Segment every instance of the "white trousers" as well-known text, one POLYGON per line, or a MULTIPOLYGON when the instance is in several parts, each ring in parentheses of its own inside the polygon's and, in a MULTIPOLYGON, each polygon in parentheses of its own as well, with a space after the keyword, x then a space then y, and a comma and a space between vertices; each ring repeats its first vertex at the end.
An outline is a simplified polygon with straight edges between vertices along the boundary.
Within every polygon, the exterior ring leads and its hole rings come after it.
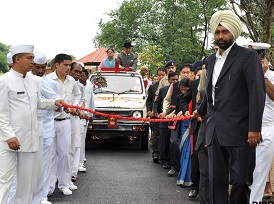
POLYGON ((250 198, 250 204, 253 204, 253 202, 257 202, 262 201, 263 196, 266 183, 268 175, 271 165, 274 153, 274 125, 269 125, 271 126, 263 126, 261 132, 263 141, 256 147, 256 165, 253 174, 253 182, 251 186, 250 187, 251 191, 250 198))
MULTIPOLYGON (((53 162, 55 157, 53 156, 55 155, 53 151, 57 152, 56 151, 56 145, 54 145, 55 140, 56 141, 54 137, 50 137, 48 138, 44 138, 43 141, 43 184, 44 182, 43 189, 42 200, 46 200, 48 199, 47 196, 49 192, 50 186, 51 171, 52 165, 53 162)), ((56 178, 55 176, 55 180, 56 182, 56 178)))
POLYGON ((87 131, 87 121, 85 120, 81 120, 81 142, 80 155, 80 159, 79 166, 83 166, 84 165, 85 151, 85 143, 87 131))
POLYGON ((0 204, 6 204, 8 197, 11 185, 13 181, 14 175, 14 169, 16 168, 17 179, 16 192, 14 202, 14 204, 31 204, 33 198, 34 180, 34 176, 36 173, 37 152, 20 152, 12 151, 0 150, 0 204))
POLYGON ((14 168, 14 177, 11 185, 10 190, 8 197, 7 204, 14 204, 14 202, 16 191, 17 181, 16 168, 14 168))
POLYGON ((51 161, 52 160, 50 168, 49 179, 49 185, 48 194, 52 194, 54 192, 56 184, 57 178, 57 151, 56 149, 57 145, 57 141, 56 137, 53 138, 52 151, 53 151, 52 153, 52 157, 51 161))
POLYGON ((80 157, 81 138, 80 123, 80 118, 77 116, 73 116, 75 117, 71 117, 71 125, 72 129, 71 133, 71 144, 72 142, 71 149, 71 175, 75 177, 77 177, 79 163, 80 157))
POLYGON ((41 135, 39 138, 39 150, 37 154, 36 172, 36 174, 34 174, 34 186, 33 199, 32 204, 39 204, 41 201, 42 200, 43 188, 44 181, 43 176, 43 138, 41 135))
POLYGON ((61 121, 55 121, 55 125, 56 145, 57 165, 56 164, 57 170, 58 187, 60 190, 69 189, 71 179, 70 168, 71 170, 70 160, 71 140, 71 125, 70 120, 65 120, 61 121))

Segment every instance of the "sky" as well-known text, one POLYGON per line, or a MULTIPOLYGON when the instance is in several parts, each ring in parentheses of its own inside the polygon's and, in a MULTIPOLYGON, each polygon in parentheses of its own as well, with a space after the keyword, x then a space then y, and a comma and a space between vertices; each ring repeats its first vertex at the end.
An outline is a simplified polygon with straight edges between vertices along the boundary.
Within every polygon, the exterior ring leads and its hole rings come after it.
POLYGON ((124 0, 0 0, 0 6, 1 10, 0 15, 0 42, 9 45, 13 46, 21 44, 29 44, 34 45, 34 51, 44 52, 47 58, 52 59, 57 53, 66 53, 75 56, 77 60, 96 50, 92 40, 99 31, 98 24, 101 18, 106 23, 109 19, 107 13, 118 8, 124 0))
MULTIPOLYGON (((48 59, 52 59, 56 54, 63 53, 74 55, 78 60, 96 50, 92 40, 99 31, 98 24, 101 18, 105 22, 110 20, 107 14, 112 10, 118 9, 123 0, 0 0, 0 6, 1 10, 0 15, 0 42, 12 46, 23 44, 29 44, 34 45, 34 51, 44 52, 48 59)), ((249 40, 239 38, 236 42, 240 45, 249 41, 249 40)))

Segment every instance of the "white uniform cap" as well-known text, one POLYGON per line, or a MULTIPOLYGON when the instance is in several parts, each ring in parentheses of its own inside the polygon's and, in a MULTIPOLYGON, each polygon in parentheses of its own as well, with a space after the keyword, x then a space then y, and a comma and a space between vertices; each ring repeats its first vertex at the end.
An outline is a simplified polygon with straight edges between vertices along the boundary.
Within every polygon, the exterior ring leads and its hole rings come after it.
POLYGON ((16 55, 14 54, 23 53, 33 53, 34 47, 33 45, 17 45, 13 47, 8 50, 10 51, 12 56, 16 55))
POLYGON ((7 64, 13 64, 12 55, 10 52, 7 54, 7 64))
POLYGON ((83 69, 85 67, 83 62, 76 62, 82 66, 83 69))
POLYGON ((37 64, 46 64, 47 63, 47 59, 44 53, 42 52, 35 52, 34 55, 34 63, 37 64))
POLYGON ((263 50, 267 49, 271 47, 271 45, 267 43, 249 43, 241 45, 246 48, 251 48, 255 50, 263 50))

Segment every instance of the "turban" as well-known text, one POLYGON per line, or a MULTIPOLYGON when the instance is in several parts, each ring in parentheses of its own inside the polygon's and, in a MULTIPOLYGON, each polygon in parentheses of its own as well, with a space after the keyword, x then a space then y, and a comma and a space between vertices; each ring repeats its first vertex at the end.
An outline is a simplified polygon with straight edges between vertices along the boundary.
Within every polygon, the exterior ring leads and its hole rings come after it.
POLYGON ((239 18, 236 14, 229 10, 221 10, 223 11, 219 11, 213 14, 211 18, 210 23, 211 32, 214 34, 216 29, 218 26, 220 24, 230 31, 234 37, 235 39, 239 37, 242 31, 242 26, 241 22, 239 18))

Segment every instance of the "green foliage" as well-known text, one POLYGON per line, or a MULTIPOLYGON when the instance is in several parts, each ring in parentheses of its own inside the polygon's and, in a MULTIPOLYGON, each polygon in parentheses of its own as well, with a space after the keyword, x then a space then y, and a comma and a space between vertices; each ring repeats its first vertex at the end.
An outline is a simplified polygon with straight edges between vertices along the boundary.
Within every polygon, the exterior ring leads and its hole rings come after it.
POLYGON ((149 69, 149 77, 151 77, 156 74, 157 69, 164 66, 164 60, 162 52, 163 52, 162 48, 158 47, 160 46, 149 44, 148 44, 143 47, 142 52, 140 55, 140 60, 142 65, 147 65, 149 69))
MULTIPOLYGON (((164 64, 166 60, 174 59, 177 65, 184 63, 192 63, 208 54, 207 45, 208 40, 209 22, 211 15, 217 10, 225 6, 225 0, 138 0, 126 0, 121 4, 120 8, 109 13, 111 20, 105 23, 101 21, 99 24, 100 31, 93 40, 97 47, 113 47, 116 51, 120 52, 124 42, 131 41, 135 46, 133 51, 136 53, 142 53, 142 58, 153 59, 153 65, 150 61, 150 65, 155 69, 160 64, 164 64), (152 56, 155 48, 162 49, 156 52, 156 57, 152 56), (159 52, 162 57, 159 57, 159 52)), ((142 63, 147 60, 141 59, 142 63)))
POLYGON ((76 60, 76 57, 74 55, 70 55, 72 59, 72 61, 76 60))
POLYGON ((0 70, 3 74, 4 73, 8 71, 7 62, 7 54, 10 47, 0 42, 0 70))

